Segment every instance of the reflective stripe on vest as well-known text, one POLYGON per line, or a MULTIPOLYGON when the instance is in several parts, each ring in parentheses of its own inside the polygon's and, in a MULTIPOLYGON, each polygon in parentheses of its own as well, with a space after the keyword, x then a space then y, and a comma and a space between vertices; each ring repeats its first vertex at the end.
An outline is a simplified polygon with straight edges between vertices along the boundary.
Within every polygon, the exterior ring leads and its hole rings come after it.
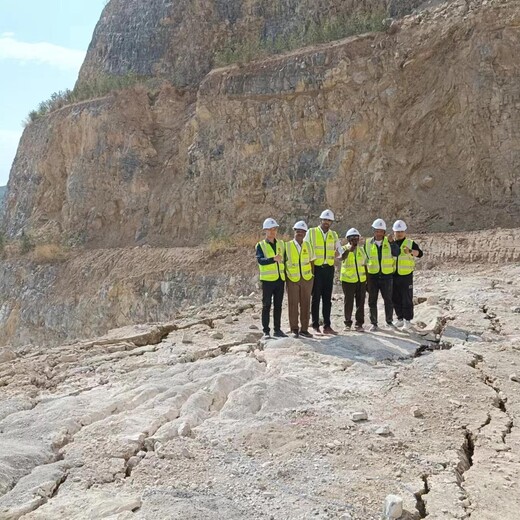
POLYGON ((404 251, 404 247, 408 247, 412 251, 413 244, 413 240, 406 238, 401 245, 399 258, 398 256, 397 261, 397 271, 398 275, 405 275, 409 274, 413 272, 415 267, 415 257, 411 254, 406 254, 404 251))
POLYGON ((345 260, 343 260, 341 269, 340 278, 341 282, 354 283, 366 281, 366 274, 365 270, 366 260, 366 254, 363 248, 358 246, 355 251, 355 253, 350 252, 345 260))
POLYGON ((382 243, 382 249, 381 266, 379 263, 378 250, 377 245, 373 242, 373 238, 367 240, 364 248, 368 258, 368 262, 367 266, 369 274, 378 274, 380 271, 384 274, 392 274, 395 270, 395 261, 392 255, 390 244, 387 237, 385 236, 382 243))
POLYGON ((316 266, 320 266, 326 263, 331 266, 334 265, 336 245, 338 238, 336 231, 328 231, 325 243, 322 231, 317 227, 309 229, 308 231, 311 244, 314 250, 314 253, 316 257, 315 264, 316 266))
POLYGON ((274 262, 267 265, 258 264, 260 272, 260 281, 275 281, 280 278, 285 282, 285 270, 283 261, 284 253, 284 242, 280 240, 277 241, 276 246, 277 251, 275 255, 271 244, 269 244, 265 239, 256 245, 260 245, 265 258, 274 258, 274 256, 278 255, 282 256, 282 261, 279 263, 274 262))
POLYGON ((291 241, 286 243, 285 247, 287 260, 286 265, 285 263, 287 276, 291 282, 298 282, 302 276, 304 280, 309 280, 313 277, 311 263, 311 257, 312 247, 309 243, 304 241, 301 246, 301 250, 300 252, 293 241, 291 241))

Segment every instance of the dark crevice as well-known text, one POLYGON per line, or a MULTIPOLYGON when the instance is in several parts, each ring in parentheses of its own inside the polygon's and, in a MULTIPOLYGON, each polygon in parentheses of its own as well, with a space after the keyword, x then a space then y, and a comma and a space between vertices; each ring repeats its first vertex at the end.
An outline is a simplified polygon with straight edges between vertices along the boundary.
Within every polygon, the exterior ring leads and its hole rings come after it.
POLYGON ((506 437, 511 433, 513 425, 513 422, 510 418, 508 422, 507 422, 505 431, 503 431, 501 435, 502 441, 505 445, 506 441, 506 437))
POLYGON ((421 478, 424 484, 423 488, 418 492, 414 494, 416 501, 416 508, 419 514, 419 518, 426 518, 428 514, 427 512, 426 503, 424 499, 424 495, 428 494, 430 490, 428 482, 428 475, 422 475, 421 478))
MULTIPOLYGON (((459 451, 459 462, 455 469, 455 474, 457 479, 457 483, 464 495, 464 498, 470 503, 470 499, 467 492, 463 486, 463 483, 465 479, 464 475, 473 465, 473 459, 475 451, 475 437, 471 431, 466 430, 464 436, 464 440, 459 451)), ((469 506, 464 506, 466 513, 466 518, 470 518, 471 513, 468 509, 469 506)), ((490 414, 486 420, 486 421, 479 429, 478 431, 491 421, 490 414)))
POLYGON ((500 388, 496 386, 495 381, 487 375, 483 374, 484 379, 484 383, 495 391, 496 397, 493 404, 498 408, 504 413, 508 413, 507 412, 505 401, 501 396, 501 392, 500 388))
POLYGON ((68 476, 68 471, 67 471, 60 480, 57 484, 53 492, 49 497, 49 501, 50 500, 56 497, 62 484, 67 480, 68 476))
POLYGON ((125 479, 131 476, 133 469, 139 465, 142 459, 141 459, 133 466, 129 464, 130 459, 134 457, 138 457, 138 452, 143 451, 147 452, 148 448, 146 447, 145 442, 148 438, 148 437, 140 442, 138 444, 134 451, 127 457, 125 457, 125 465, 124 469, 125 479))
POLYGON ((473 458, 475 450, 475 439, 473 434, 470 430, 465 430, 464 436, 464 440, 458 452, 459 456, 459 462, 455 469, 456 476, 457 478, 457 482, 464 492, 465 492, 461 485, 464 480, 464 475, 473 465, 473 458))
MULTIPOLYGON (((466 455, 469 466, 468 469, 473 466, 473 458, 475 450, 475 440, 473 434, 468 430, 466 430, 465 435, 465 441, 462 447, 463 451, 466 455)), ((468 470, 466 469, 464 472, 468 470)))
MULTIPOLYGON (((450 344, 444 343, 440 340, 427 339, 420 337, 418 339, 423 342, 419 346, 416 351, 413 357, 419 357, 426 353, 433 352, 439 350, 447 350, 451 349, 452 345, 450 344)), ((406 357, 402 359, 407 359, 406 357)))
POLYGON ((418 349, 415 352, 413 357, 415 358, 420 357, 425 353, 427 352, 431 352, 433 349, 428 345, 420 345, 418 349))

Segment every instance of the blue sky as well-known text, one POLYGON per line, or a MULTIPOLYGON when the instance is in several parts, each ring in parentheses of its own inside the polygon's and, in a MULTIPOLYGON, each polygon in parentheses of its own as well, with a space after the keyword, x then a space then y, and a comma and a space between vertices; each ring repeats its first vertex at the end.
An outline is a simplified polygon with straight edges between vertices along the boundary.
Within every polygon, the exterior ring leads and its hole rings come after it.
POLYGON ((73 87, 95 26, 99 19, 107 0, 0 0, 0 186, 7 183, 9 172, 23 129, 22 122, 30 111, 38 106, 40 101, 49 98, 53 92, 73 87))

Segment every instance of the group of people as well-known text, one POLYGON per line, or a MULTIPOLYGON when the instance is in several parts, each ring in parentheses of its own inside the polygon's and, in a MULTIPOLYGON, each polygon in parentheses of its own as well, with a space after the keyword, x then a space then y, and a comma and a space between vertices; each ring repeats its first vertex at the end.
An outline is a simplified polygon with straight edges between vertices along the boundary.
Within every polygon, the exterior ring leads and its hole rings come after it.
POLYGON ((311 338, 315 335, 337 335, 331 324, 332 295, 336 262, 341 262, 340 279, 344 295, 344 330, 364 331, 366 292, 368 296, 370 331, 378 331, 378 315, 377 302, 380 293, 383 300, 387 326, 409 331, 413 317, 413 275, 416 259, 424 255, 417 242, 406 237, 407 226, 403 220, 397 220, 392 227, 392 233, 388 234, 385 221, 378 217, 372 224, 373 236, 365 241, 356 228, 350 228, 346 234, 346 245, 342 244, 336 232, 330 228, 335 220, 333 211, 327 209, 320 214, 320 226, 309 228, 303 220, 293 225, 294 239, 287 242, 277 239, 278 223, 272 218, 267 218, 262 225, 266 238, 257 244, 256 249, 263 295, 262 324, 265 339, 271 338, 270 315, 273 306, 274 331, 273 336, 279 338, 288 337, 281 329, 282 304, 286 286, 287 292, 290 330, 293 336, 311 338), (323 329, 320 324, 320 304, 322 309, 323 329), (354 302, 356 308, 353 322, 354 302), (395 310, 396 321, 392 318, 395 310), (310 321, 313 331, 309 331, 310 321))

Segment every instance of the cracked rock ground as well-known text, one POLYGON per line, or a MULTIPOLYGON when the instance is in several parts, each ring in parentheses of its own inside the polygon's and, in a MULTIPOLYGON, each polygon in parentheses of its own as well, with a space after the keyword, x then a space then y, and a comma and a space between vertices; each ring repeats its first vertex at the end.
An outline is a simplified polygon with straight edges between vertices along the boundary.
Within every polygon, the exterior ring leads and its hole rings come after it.
MULTIPOLYGON (((259 296, 242 298, 232 303, 215 302, 200 309, 191 309, 171 323, 130 327, 113 331, 103 338, 52 348, 44 346, 0 350, 0 520, 87 519, 282 519, 329 518, 379 520, 386 495, 393 494, 403 497, 404 519, 518 520, 520 516, 520 384, 511 376, 520 374, 520 316, 516 311, 520 294, 520 265, 452 266, 416 273, 416 321, 424 327, 410 334, 386 330, 376 334, 350 332, 333 339, 259 341, 259 296), (364 410, 368 419, 356 420, 364 410)), ((340 328, 342 307, 339 294, 333 304, 333 324, 340 328)))

